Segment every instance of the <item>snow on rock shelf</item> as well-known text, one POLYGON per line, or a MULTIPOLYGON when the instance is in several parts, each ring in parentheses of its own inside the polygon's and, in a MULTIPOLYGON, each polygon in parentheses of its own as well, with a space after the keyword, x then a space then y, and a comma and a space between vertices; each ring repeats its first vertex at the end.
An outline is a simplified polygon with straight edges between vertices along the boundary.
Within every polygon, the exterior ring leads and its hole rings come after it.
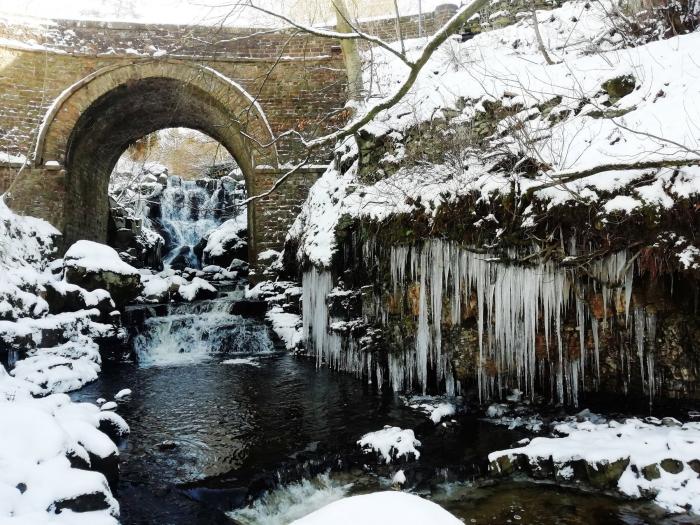
POLYGON ((88 290, 100 288, 108 291, 117 305, 122 306, 136 298, 141 292, 143 288, 138 270, 120 259, 119 254, 111 247, 96 242, 81 240, 73 244, 67 251, 63 259, 66 281, 80 286, 88 290))
POLYGON ((86 240, 79 240, 72 245, 67 251, 64 257, 64 267, 69 268, 81 268, 91 272, 109 272, 124 275, 134 275, 138 274, 138 270, 120 259, 119 254, 112 248, 104 244, 86 240))
POLYGON ((373 452, 377 454, 388 464, 395 460, 402 458, 409 460, 412 458, 419 459, 420 453, 417 449, 421 444, 420 440, 415 439, 414 431, 410 429, 402 429, 398 427, 385 426, 383 430, 368 433, 364 435, 356 442, 364 451, 369 453, 373 452))
POLYGON ((271 324, 273 330, 284 343, 287 350, 293 350, 299 347, 303 340, 302 319, 298 314, 285 312, 279 307, 271 307, 266 314, 266 318, 271 324))
POLYGON ((523 447, 489 453, 490 470, 496 474, 507 475, 517 471, 523 471, 539 479, 550 478, 560 482, 583 483, 598 489, 613 489, 626 496, 634 498, 653 497, 656 503, 671 512, 691 512, 700 515, 700 423, 694 422, 682 424, 672 418, 658 419, 649 417, 644 421, 633 418, 622 422, 594 423, 590 421, 561 423, 555 427, 555 432, 563 437, 536 437, 523 447))
POLYGON ((295 521, 290 525, 400 525, 461 525, 461 521, 438 505, 415 495, 393 491, 388 491, 348 497, 332 503, 305 517, 295 521))

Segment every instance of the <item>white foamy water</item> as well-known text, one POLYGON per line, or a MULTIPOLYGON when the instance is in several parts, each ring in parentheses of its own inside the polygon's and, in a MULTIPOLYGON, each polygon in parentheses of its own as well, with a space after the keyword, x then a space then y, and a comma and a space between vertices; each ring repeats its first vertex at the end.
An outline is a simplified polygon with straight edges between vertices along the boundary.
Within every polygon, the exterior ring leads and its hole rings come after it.
POLYGON ((216 211, 218 204, 218 189, 212 194, 205 188, 197 185, 196 181, 181 180, 176 177, 170 177, 161 197, 161 213, 160 222, 167 234, 171 248, 164 258, 164 264, 169 265, 185 249, 188 266, 197 268, 199 264, 193 249, 207 233, 220 224, 221 220, 216 217, 216 211))
POLYGON ((327 474, 322 474, 310 480, 305 479, 297 483, 294 483, 275 489, 256 501, 252 506, 240 509, 227 513, 235 522, 244 525, 286 525, 346 496, 352 487, 352 483, 345 483, 340 480, 332 478, 327 474))
POLYGON ((232 358, 272 352, 274 347, 266 327, 240 316, 229 313, 235 299, 222 298, 214 300, 171 305, 167 315, 149 317, 145 322, 143 328, 132 342, 140 367, 184 365, 198 363, 223 356, 232 358))

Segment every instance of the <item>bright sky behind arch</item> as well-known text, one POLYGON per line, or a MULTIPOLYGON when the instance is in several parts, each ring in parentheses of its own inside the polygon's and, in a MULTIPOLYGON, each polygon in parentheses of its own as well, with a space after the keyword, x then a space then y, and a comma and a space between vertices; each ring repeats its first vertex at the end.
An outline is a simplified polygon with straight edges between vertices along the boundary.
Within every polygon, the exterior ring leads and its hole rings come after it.
MULTIPOLYGON (((21 0, 0 0, 0 14, 39 18, 121 21, 151 23, 189 24, 248 26, 263 26, 280 25, 279 21, 243 5, 248 2, 236 0, 21 0)), ((331 24, 335 21, 329 0, 255 0, 256 5, 284 14, 301 23, 331 24)), ((346 0, 349 8, 359 19, 371 17, 390 16, 394 14, 393 0, 346 0)), ((431 12, 437 5, 448 3, 459 3, 459 0, 398 0, 399 12, 403 15, 431 12)))

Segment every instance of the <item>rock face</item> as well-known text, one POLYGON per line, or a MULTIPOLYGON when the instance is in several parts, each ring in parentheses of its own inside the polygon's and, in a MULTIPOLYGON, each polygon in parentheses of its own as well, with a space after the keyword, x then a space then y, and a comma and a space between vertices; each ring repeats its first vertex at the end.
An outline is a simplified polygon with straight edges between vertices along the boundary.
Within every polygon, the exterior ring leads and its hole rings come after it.
POLYGON ((77 312, 81 310, 97 309, 100 313, 100 320, 104 322, 108 322, 111 312, 113 312, 116 306, 109 293, 105 289, 99 288, 89 292, 79 286, 63 281, 54 282, 52 281, 45 284, 46 292, 45 299, 49 306, 49 313, 56 314, 63 312, 77 312))
POLYGON ((159 269, 163 268, 162 255, 164 240, 159 234, 143 226, 141 219, 132 216, 127 209, 118 205, 114 200, 110 198, 110 212, 108 224, 108 244, 113 247, 131 264, 137 267, 147 267, 159 269))
POLYGON ((89 291, 103 289, 109 292, 117 307, 121 308, 134 299, 140 294, 143 288, 138 271, 133 267, 122 261, 116 251, 110 247, 90 241, 81 240, 72 245, 65 254, 63 265, 67 282, 81 287, 89 291))

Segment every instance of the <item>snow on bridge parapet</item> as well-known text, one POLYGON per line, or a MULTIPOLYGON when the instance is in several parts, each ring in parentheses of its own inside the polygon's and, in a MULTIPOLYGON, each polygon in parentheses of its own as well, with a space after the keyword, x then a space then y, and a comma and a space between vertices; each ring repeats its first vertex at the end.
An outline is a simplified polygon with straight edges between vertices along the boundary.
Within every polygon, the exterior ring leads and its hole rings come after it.
MULTIPOLYGON (((335 40, 306 34, 292 35, 298 31, 287 28, 244 27, 220 25, 227 22, 213 20, 211 25, 186 25, 112 21, 68 20, 47 20, 6 16, 0 18, 0 46, 37 51, 49 51, 74 55, 143 57, 160 57, 164 56, 195 59, 204 57, 222 60, 322 60, 340 56, 340 47, 335 40)), ((437 6, 433 12, 399 17, 402 38, 415 38, 421 34, 432 34, 455 13, 456 6, 448 3, 437 6)), ((358 23, 359 29, 388 41, 395 41, 398 37, 396 19, 391 16, 362 20, 358 23)))

